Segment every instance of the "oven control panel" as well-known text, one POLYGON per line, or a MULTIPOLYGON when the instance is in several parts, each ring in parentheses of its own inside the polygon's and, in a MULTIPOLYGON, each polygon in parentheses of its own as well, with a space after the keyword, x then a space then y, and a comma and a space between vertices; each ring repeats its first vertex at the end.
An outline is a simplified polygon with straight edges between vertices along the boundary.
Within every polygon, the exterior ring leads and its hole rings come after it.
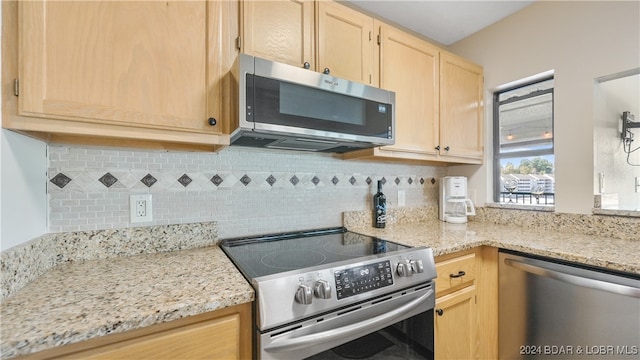
POLYGON ((291 271, 265 276, 253 278, 251 283, 256 291, 256 325, 263 331, 303 319, 310 318, 347 306, 380 297, 382 300, 386 295, 427 283, 429 287, 437 275, 431 249, 422 247, 399 250, 390 253, 373 255, 358 261, 350 260, 320 265, 313 268, 291 271))
POLYGON ((393 285, 392 267, 389 260, 339 270, 334 272, 334 276, 337 296, 338 300, 363 293, 388 286, 393 285))

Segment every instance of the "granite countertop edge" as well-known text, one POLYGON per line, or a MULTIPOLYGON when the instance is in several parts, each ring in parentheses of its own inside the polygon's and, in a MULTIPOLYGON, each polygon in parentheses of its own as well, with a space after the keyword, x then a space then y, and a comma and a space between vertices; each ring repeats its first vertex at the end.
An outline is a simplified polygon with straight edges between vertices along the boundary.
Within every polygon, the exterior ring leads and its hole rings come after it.
POLYGON ((614 271, 640 275, 640 240, 629 240, 596 236, 569 232, 547 232, 534 229, 526 229, 516 226, 476 223, 458 224, 449 224, 435 220, 413 224, 395 224, 379 230, 369 226, 361 226, 349 227, 351 231, 411 246, 424 246, 432 248, 434 256, 441 256, 482 246, 488 246, 530 254, 614 271))
MULTIPOLYGON (((214 245, 209 247, 111 259, 90 260, 57 266, 8 298, 0 307, 2 317, 1 358, 5 359, 28 354, 109 334, 123 332, 253 301, 255 297, 253 289, 218 246, 214 245), (123 296, 135 287, 137 294, 123 296), (106 297, 111 294, 116 294, 113 299, 106 297)), ((393 224, 384 229, 376 229, 369 226, 351 226, 348 230, 411 246, 431 246, 435 257, 483 246, 491 246, 634 274, 640 274, 639 241, 597 237, 590 235, 538 231, 520 227, 480 223, 448 224, 436 220, 410 224, 393 224)))
POLYGON ((255 298, 254 290, 217 245, 207 247, 110 259, 79 261, 54 267, 5 300, 0 306, 1 325, 0 330, 0 358, 7 359, 97 338, 106 335, 124 332, 214 311, 228 307, 252 302, 255 298))

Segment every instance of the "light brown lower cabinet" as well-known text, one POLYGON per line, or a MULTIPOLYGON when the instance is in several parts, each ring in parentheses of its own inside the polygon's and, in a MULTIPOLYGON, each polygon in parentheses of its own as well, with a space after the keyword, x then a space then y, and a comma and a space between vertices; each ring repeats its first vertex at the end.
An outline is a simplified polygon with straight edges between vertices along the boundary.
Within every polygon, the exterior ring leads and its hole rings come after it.
POLYGON ((189 359, 250 359, 252 355, 251 324, 251 304, 247 303, 191 317, 152 326, 119 334, 115 334, 37 353, 22 358, 24 359, 133 359, 138 360, 189 359))
POLYGON ((436 269, 438 276, 436 283, 436 301, 434 318, 435 340, 435 358, 440 360, 449 359, 498 359, 497 326, 497 294, 498 285, 497 270, 497 249, 490 247, 481 247, 473 249, 436 257, 436 269))
POLYGON ((436 354, 438 359, 474 359, 476 354, 475 343, 477 327, 476 322, 477 314, 477 308, 475 286, 471 286, 462 290, 440 298, 436 300, 435 331, 437 335, 435 341, 436 354))

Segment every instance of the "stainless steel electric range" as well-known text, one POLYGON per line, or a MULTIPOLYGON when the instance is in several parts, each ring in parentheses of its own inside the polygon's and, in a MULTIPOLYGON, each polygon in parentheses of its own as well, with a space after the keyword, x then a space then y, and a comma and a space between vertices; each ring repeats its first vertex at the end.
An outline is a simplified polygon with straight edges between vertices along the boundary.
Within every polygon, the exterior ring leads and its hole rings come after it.
POLYGON ((342 227, 299 232, 222 240, 221 247, 256 290, 254 345, 255 359, 340 359, 344 358, 373 359, 387 359, 393 355, 403 359, 433 359, 433 310, 435 302, 435 265, 431 248, 412 248, 388 241, 351 232, 342 227))

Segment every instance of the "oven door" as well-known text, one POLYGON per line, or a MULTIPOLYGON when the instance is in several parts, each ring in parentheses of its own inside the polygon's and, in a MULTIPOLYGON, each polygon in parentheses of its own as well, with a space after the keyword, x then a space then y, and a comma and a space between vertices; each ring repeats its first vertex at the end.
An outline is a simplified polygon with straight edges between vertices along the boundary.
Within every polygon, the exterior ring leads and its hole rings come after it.
POLYGON ((433 310, 435 302, 434 284, 431 283, 385 295, 326 314, 266 332, 257 334, 260 359, 345 359, 349 358, 368 359, 387 359, 391 357, 406 359, 433 359, 433 310))

